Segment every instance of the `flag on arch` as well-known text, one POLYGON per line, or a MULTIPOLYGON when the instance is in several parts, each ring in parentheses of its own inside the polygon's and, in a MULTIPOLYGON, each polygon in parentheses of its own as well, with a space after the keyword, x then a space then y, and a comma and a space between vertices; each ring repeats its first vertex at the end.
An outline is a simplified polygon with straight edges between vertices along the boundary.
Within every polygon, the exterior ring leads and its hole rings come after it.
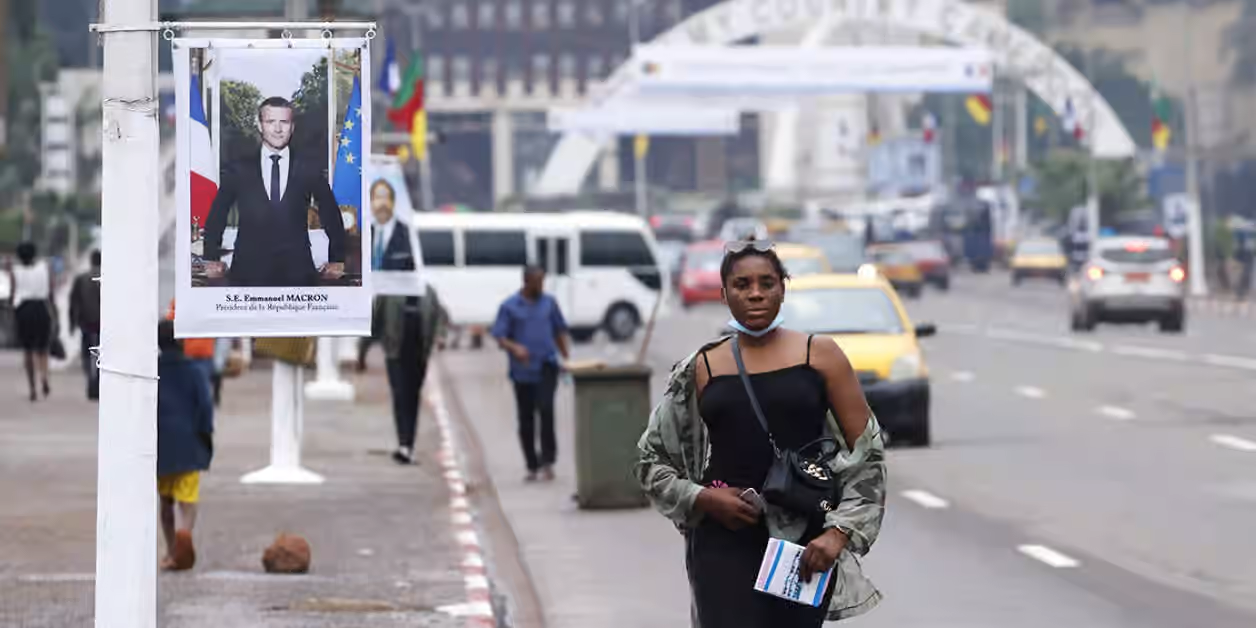
POLYGON ((342 128, 336 139, 337 144, 335 165, 333 175, 332 188, 338 207, 352 207, 355 211, 358 226, 362 225, 362 200, 363 151, 362 104, 360 78, 355 76, 351 94, 345 112, 342 128))
POLYGON ((194 74, 191 78, 191 90, 189 103, 190 200, 190 205, 193 224, 203 228, 218 190, 218 166, 212 144, 212 137, 203 104, 200 75, 194 74))
POLYGON ((1080 141, 1084 138, 1085 132, 1074 106, 1071 98, 1067 98, 1065 103, 1065 107, 1061 122, 1062 128, 1073 136, 1075 140, 1080 141))

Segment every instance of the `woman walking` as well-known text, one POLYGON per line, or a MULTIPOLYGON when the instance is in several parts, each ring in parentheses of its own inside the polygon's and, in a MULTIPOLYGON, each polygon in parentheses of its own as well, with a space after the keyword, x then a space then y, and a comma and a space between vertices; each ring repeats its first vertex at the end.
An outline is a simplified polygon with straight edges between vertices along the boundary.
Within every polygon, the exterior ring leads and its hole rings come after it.
POLYGON ((33 243, 23 242, 17 248, 18 264, 9 266, 10 282, 11 286, 10 305, 14 310, 18 339, 24 353, 24 366, 28 382, 30 399, 33 403, 38 400, 36 384, 40 382, 45 399, 50 393, 48 378, 48 358, 53 334, 52 274, 46 260, 37 258, 37 249, 33 243))
MULTIPOLYGON (((658 510, 673 521, 686 537, 686 565, 691 585, 695 625, 705 628, 819 628, 824 621, 840 620, 867 612, 877 605, 881 595, 862 573, 855 556, 866 554, 878 535, 884 510, 885 480, 884 447, 879 428, 848 359, 834 341, 785 329, 780 312, 788 276, 770 243, 761 241, 729 242, 721 268, 723 297, 732 315, 733 335, 707 344, 674 367, 665 393, 639 443, 638 480, 658 510), (798 569, 804 581, 833 569, 818 608, 754 591, 770 537, 805 546, 798 569), (827 478, 817 494, 781 492, 782 485, 770 481, 787 461, 801 458, 803 471, 827 478), (815 444, 833 446, 812 459, 815 444), (800 510, 801 502, 816 504, 812 509, 800 510), (811 459, 828 469, 804 464, 811 459)), ((803 481, 784 488, 799 489, 803 481)))

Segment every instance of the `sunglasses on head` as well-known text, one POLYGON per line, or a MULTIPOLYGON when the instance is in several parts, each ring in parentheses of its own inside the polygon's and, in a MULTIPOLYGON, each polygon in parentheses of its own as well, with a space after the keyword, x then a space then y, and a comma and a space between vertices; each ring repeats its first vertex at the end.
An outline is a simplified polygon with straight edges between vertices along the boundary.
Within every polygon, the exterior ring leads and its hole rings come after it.
POLYGON ((724 248, 726 254, 737 254, 752 249, 762 253, 766 253, 774 249, 774 243, 768 240, 740 240, 736 241, 729 241, 725 243, 724 248))

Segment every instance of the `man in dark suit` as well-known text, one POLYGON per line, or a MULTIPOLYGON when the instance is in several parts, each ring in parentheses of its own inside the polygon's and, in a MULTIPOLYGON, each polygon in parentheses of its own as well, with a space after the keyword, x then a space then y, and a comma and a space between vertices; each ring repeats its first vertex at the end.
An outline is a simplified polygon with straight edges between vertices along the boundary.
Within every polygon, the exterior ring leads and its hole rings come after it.
POLYGON ((294 131, 294 111, 292 103, 282 97, 271 97, 260 103, 258 114, 262 143, 259 152, 237 160, 223 171, 221 184, 206 220, 204 235, 204 256, 207 276, 217 278, 227 272, 221 257, 222 238, 232 206, 238 209, 239 221, 232 262, 228 275, 231 286, 256 286, 279 287, 318 285, 320 277, 335 280, 344 275, 345 231, 338 205, 323 173, 322 165, 292 155, 289 146, 294 131), (311 197, 317 203, 320 221, 328 240, 328 263, 321 268, 315 268, 308 238, 307 213, 311 197))
POLYGON ((372 213, 374 218, 372 246, 372 269, 386 271, 411 271, 415 269, 415 265, 407 226, 399 221, 395 214, 396 193, 391 184, 382 178, 372 184, 370 191, 372 213))
MULTIPOLYGON (((370 188, 371 209, 373 217, 371 251, 371 270, 388 271, 414 271, 415 265, 408 229, 395 215, 396 193, 392 185, 384 179, 377 179, 370 188)), ((372 318, 372 335, 358 340, 358 372, 366 371, 366 359, 371 346, 380 339, 380 319, 382 310, 379 297, 377 296, 372 318)))

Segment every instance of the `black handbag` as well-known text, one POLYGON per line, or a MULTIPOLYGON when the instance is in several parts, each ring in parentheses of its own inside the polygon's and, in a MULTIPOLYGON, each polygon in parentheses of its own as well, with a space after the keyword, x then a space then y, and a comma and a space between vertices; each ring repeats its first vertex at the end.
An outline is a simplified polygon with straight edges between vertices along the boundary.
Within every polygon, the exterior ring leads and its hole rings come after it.
POLYGON ((760 492, 767 502, 807 517, 822 516, 836 506, 834 498, 836 487, 836 479, 828 465, 838 454, 839 448, 835 439, 829 436, 819 438, 796 450, 781 450, 776 443, 754 392, 753 387, 744 365, 737 336, 733 335, 731 346, 740 376, 756 416, 773 449, 774 459, 760 492))

